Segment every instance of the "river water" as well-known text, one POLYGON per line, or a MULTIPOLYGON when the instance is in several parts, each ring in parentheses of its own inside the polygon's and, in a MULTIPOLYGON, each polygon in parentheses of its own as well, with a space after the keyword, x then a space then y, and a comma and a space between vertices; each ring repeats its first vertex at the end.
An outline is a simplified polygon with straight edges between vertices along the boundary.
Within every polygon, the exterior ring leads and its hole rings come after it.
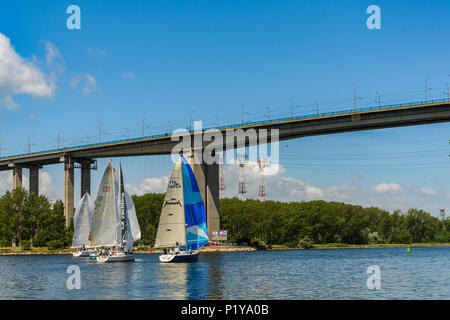
POLYGON ((0 256, 0 299, 252 299, 437 299, 450 299, 450 247, 416 247, 408 254, 405 248, 388 248, 276 251, 201 253, 200 261, 195 263, 163 264, 159 262, 158 254, 137 254, 136 262, 101 264, 87 258, 75 258, 69 255, 39 256, 0 256), (378 266, 380 289, 369 289, 367 285, 369 274, 367 268, 374 265, 378 266), (66 272, 71 264, 79 267, 80 289, 73 288, 75 274, 66 272))

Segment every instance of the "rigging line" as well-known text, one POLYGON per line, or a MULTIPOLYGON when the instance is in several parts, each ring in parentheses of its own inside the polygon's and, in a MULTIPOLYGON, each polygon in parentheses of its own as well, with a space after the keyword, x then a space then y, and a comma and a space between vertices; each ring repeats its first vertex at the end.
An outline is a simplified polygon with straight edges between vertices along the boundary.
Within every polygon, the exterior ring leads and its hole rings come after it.
MULTIPOLYGON (((346 155, 338 156, 340 155, 327 156, 329 155, 323 156, 318 155, 308 156, 289 156, 281 155, 279 158, 283 161, 301 161, 305 160, 326 161, 331 161, 335 160, 340 161, 356 161, 361 159, 377 161, 381 159, 386 161, 393 160, 403 160, 401 161, 414 160, 408 155, 396 155, 388 156, 382 155, 360 156, 356 155, 354 156, 346 155)), ((448 157, 448 153, 443 153, 439 156, 427 154, 419 154, 414 157, 414 159, 420 158, 423 159, 432 159, 430 160, 447 159, 448 157)))
POLYGON ((439 162, 438 163, 434 163, 402 164, 395 164, 373 165, 364 165, 360 164, 352 165, 340 165, 342 164, 325 165, 313 164, 305 163, 297 165, 293 164, 287 164, 286 166, 282 164, 281 165, 289 168, 306 168, 310 167, 325 168, 394 168, 398 167, 402 168, 407 166, 412 167, 419 167, 426 166, 424 167, 433 166, 439 166, 448 165, 448 162, 439 162))

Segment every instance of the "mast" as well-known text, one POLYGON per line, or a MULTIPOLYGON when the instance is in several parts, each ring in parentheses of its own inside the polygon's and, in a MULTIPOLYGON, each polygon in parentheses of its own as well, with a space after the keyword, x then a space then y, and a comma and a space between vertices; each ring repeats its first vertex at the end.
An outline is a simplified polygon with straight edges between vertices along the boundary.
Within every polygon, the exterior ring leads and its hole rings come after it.
POLYGON ((119 197, 120 211, 121 239, 121 246, 124 247, 127 245, 128 237, 128 230, 127 207, 125 199, 125 193, 123 181, 123 176, 121 164, 120 162, 119 167, 120 165, 119 182, 119 197))
POLYGON ((209 238, 206 223, 206 213, 204 205, 196 179, 191 167, 185 158, 181 155, 182 165, 183 187, 185 226, 186 248, 189 244, 192 250, 197 250, 206 244, 209 238))
MULTIPOLYGON (((187 226, 186 222, 186 218, 185 214, 184 215, 184 235, 185 247, 185 251, 189 250, 188 249, 187 232, 186 230, 187 226)), ((184 187, 185 182, 184 184, 183 174, 182 173, 183 189, 183 203, 185 204, 184 189, 185 185, 184 187)), ((180 155, 180 159, 183 160, 183 155, 181 151, 180 155)), ((184 207, 184 214, 185 212, 186 208, 184 207)), ((194 156, 193 152, 192 155, 193 156, 194 156)), ((183 163, 182 166, 183 168, 183 163)), ((183 172, 183 169, 182 170, 183 172)))

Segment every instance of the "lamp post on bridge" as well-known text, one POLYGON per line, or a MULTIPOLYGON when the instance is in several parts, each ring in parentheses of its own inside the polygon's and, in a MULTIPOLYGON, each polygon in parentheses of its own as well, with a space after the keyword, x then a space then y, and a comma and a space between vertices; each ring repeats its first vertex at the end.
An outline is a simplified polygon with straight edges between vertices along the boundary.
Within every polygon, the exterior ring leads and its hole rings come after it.
POLYGON ((100 125, 99 128, 99 143, 101 143, 101 137, 102 131, 101 130, 104 125, 100 125))
POLYGON ((356 113, 356 89, 361 87, 358 86, 354 88, 354 107, 356 113))
POLYGON ((149 128, 151 127, 144 124, 145 120, 146 119, 142 119, 142 126, 141 124, 142 128, 142 137, 146 136, 145 135, 145 128, 149 128))
POLYGON ((378 92, 375 93, 378 95, 378 103, 380 109, 381 107, 381 102, 380 93, 378 92))
POLYGON ((447 100, 450 101, 450 95, 449 86, 446 82, 445 85, 447 89, 447 100))
POLYGON ((188 132, 190 132, 192 127, 191 124, 191 117, 192 119, 191 114, 195 111, 190 111, 189 114, 189 119, 188 128, 188 132))
POLYGON ((31 152, 31 145, 35 146, 37 144, 31 144, 30 139, 30 137, 28 137, 28 141, 27 145, 28 149, 28 154, 32 153, 31 152))
POLYGON ((244 104, 242 104, 241 107, 241 113, 242 121, 242 125, 244 125, 244 115, 249 115, 249 114, 248 112, 244 112, 244 104))
POLYGON ((293 97, 291 97, 291 120, 293 117, 293 97))

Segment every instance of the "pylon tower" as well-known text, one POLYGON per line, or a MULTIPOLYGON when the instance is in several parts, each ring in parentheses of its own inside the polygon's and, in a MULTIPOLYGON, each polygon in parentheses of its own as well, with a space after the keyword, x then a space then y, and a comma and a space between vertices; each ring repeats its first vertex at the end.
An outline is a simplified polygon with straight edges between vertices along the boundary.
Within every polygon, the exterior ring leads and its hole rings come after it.
POLYGON ((238 192, 238 198, 241 200, 245 200, 245 194, 247 193, 245 181, 244 176, 244 165, 246 157, 246 155, 238 154, 237 157, 238 157, 239 167, 239 173, 238 192))
POLYGON ((260 170, 259 181, 259 194, 258 192, 259 199, 260 201, 264 201, 267 194, 266 191, 264 181, 264 169, 266 165, 266 161, 264 160, 259 159, 257 162, 260 170))
POLYGON ((219 156, 219 191, 220 194, 223 194, 226 188, 224 182, 223 167, 223 163, 221 160, 223 159, 222 155, 219 154, 218 156, 219 156))

